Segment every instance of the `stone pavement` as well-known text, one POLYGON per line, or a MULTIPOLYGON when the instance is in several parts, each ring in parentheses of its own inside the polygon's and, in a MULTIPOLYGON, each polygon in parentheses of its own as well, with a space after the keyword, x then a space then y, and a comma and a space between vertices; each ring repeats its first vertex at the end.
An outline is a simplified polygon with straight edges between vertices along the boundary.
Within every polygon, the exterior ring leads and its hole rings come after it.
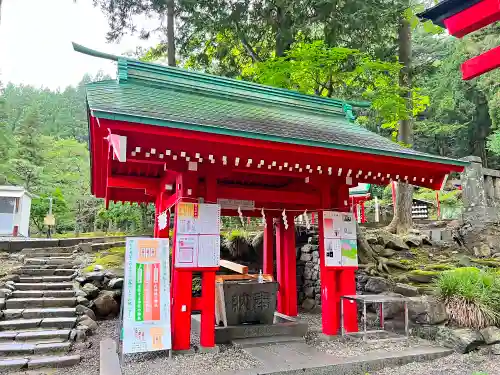
POLYGON ((0 290, 0 373, 10 370, 33 369, 43 367, 60 367, 74 365, 80 361, 80 356, 68 354, 72 345, 73 329, 77 323, 76 305, 77 301, 72 281, 76 275, 78 266, 74 266, 74 247, 25 249, 20 252, 25 256, 24 264, 13 278, 14 281, 7 282, 4 288, 0 290))
POLYGON ((271 374, 275 375, 288 374, 327 374, 346 375, 365 374, 369 371, 377 371, 385 367, 399 366, 412 362, 428 361, 452 354, 453 350, 427 346, 422 346, 400 351, 374 351, 361 356, 351 357, 337 357, 320 351, 304 343, 290 343, 251 347, 243 349, 248 353, 260 361, 262 365, 258 368, 229 372, 217 375, 256 375, 271 374))

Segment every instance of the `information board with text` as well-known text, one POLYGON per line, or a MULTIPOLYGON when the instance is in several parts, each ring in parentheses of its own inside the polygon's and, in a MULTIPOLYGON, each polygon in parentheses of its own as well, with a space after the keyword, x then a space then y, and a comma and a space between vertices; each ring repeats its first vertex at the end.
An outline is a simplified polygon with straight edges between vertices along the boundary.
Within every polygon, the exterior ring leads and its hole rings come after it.
POLYGON ((330 211, 323 211, 324 242, 325 260, 325 265, 329 267, 358 266, 357 249, 356 222, 353 214, 349 213, 330 211))
POLYGON ((220 263, 220 206, 216 204, 179 203, 177 210, 177 225, 175 253, 175 268, 204 268, 219 267, 220 263))
POLYGON ((126 249, 123 309, 123 354, 164 350, 171 349, 170 297, 169 272, 169 239, 135 238, 126 238, 126 249))

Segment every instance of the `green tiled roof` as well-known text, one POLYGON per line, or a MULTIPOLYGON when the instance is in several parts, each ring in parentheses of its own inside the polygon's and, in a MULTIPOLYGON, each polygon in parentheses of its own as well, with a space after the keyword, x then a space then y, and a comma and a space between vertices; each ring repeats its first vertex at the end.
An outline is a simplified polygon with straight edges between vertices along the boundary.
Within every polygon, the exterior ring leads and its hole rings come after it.
POLYGON ((200 131, 210 133, 230 135, 265 140, 399 157, 466 166, 466 162, 431 155, 405 148, 356 124, 349 120, 351 105, 342 101, 300 94, 295 92, 201 73, 188 72, 179 68, 168 67, 102 54, 75 46, 82 52, 118 61, 118 80, 91 83, 87 87, 87 97, 88 105, 94 116, 105 118, 200 131))

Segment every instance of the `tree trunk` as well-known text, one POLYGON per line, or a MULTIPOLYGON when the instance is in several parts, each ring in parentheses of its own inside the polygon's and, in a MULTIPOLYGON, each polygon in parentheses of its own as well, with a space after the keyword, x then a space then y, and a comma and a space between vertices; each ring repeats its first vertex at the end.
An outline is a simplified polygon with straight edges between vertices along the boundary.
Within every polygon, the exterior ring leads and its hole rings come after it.
POLYGON ((175 15, 175 4, 174 0, 167 0, 167 30, 168 58, 168 66, 176 66, 175 51, 175 31, 174 27, 175 15))
MULTIPOLYGON (((399 75, 399 83, 403 91, 402 95, 405 99, 408 111, 408 119, 400 121, 398 136, 399 141, 411 146, 413 143, 413 131, 411 111, 412 107, 411 98, 412 77, 411 76, 411 27, 408 21, 402 16, 400 21, 398 33, 399 55, 399 61, 403 66, 399 75)), ((399 181, 396 185, 396 193, 395 212, 393 219, 387 228, 387 230, 393 233, 405 233, 412 227, 412 217, 411 213, 413 190, 413 186, 399 181)))

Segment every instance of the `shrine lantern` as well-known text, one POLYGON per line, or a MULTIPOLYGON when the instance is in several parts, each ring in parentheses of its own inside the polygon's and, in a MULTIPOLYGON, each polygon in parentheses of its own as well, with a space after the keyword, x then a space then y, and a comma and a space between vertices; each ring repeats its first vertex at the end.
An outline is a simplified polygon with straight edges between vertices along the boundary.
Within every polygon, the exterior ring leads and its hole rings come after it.
MULTIPOLYGON (((473 32, 481 29, 495 22, 500 20, 500 0, 445 0, 417 15, 422 19, 430 20, 434 23, 442 27, 447 29, 450 34, 456 37, 461 38, 473 32)), ((461 67, 463 80, 469 80, 492 70, 496 68, 500 67, 500 45, 463 63, 461 67)))

